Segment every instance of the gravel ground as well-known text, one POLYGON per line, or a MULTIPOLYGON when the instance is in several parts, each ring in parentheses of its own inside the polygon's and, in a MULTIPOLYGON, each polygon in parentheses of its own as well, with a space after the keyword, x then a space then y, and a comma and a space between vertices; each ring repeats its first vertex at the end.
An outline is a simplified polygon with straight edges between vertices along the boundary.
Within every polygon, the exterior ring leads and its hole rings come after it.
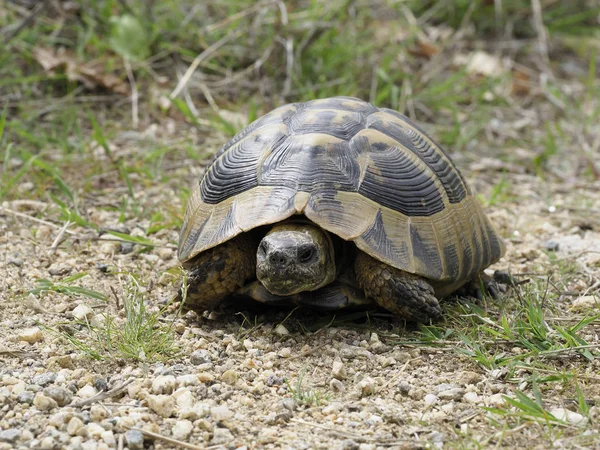
MULTIPOLYGON (((416 330, 380 313, 365 321, 352 312, 334 316, 308 312, 226 305, 219 311, 197 315, 191 312, 175 319, 176 305, 169 304, 179 279, 173 243, 179 230, 167 228, 151 236, 161 246, 144 252, 128 243, 91 239, 85 229, 74 226, 55 243, 62 227, 37 221, 31 217, 56 217, 44 202, 4 202, 1 216, 2 272, 0 283, 3 301, 0 317, 0 450, 15 448, 67 449, 150 448, 176 448, 175 440, 200 448, 381 449, 506 447, 557 448, 594 448, 600 441, 593 420, 600 413, 594 405, 586 417, 566 402, 570 394, 560 382, 544 390, 548 410, 568 425, 554 429, 526 421, 506 432, 483 407, 506 408, 505 395, 511 396, 521 386, 502 369, 489 370, 447 345, 397 344, 415 337, 416 330), (110 311, 122 324, 123 273, 136 273, 150 312, 167 309, 161 321, 172 324, 179 353, 157 362, 110 357, 98 362, 45 328, 62 329, 83 336, 82 320, 98 324, 110 311), (88 274, 74 284, 106 294, 108 301, 95 300, 68 292, 29 293, 42 278, 57 282, 82 271, 88 274)), ((503 236, 507 236, 508 255, 492 269, 503 269, 526 276, 548 276, 553 260, 564 259, 578 267, 567 283, 572 291, 552 310, 569 319, 596 308, 600 254, 600 231, 597 219, 585 211, 600 211, 599 185, 570 187, 542 182, 539 177, 512 173, 510 192, 528 196, 527 203, 509 199, 486 209, 503 236)), ((557 371, 572 372, 587 382, 586 399, 600 395, 597 363, 568 353, 554 364, 557 371)), ((481 160, 463 165, 464 172, 478 191, 488 197, 499 174, 481 165, 481 160)), ((119 223, 119 213, 91 207, 87 211, 94 221, 142 237, 149 223, 119 223)), ((171 191, 158 184, 147 187, 142 201, 168 204, 171 191)), ((598 345, 597 327, 585 335, 587 342, 598 345)), ((492 310, 516 300, 512 296, 488 305, 492 310)), ((515 355, 524 350, 517 347, 505 350, 515 355)), ((452 318, 444 325, 452 328, 452 318)))

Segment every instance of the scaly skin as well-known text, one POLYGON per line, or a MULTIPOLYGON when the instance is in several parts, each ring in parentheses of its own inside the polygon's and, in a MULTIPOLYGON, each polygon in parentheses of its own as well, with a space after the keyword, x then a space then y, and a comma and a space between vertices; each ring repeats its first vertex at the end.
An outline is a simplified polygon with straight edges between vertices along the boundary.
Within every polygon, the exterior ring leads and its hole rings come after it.
POLYGON ((211 309, 227 297, 234 293, 248 281, 255 276, 256 264, 256 244, 250 234, 245 233, 218 246, 201 253, 195 258, 183 266, 189 270, 187 299, 184 308, 198 310, 211 309))
POLYGON ((372 299, 385 309, 406 320, 425 323, 440 319, 442 315, 442 311, 438 301, 434 294, 434 289, 428 281, 421 277, 399 270, 379 261, 363 252, 358 252, 355 262, 355 271, 358 284, 364 290, 367 297, 372 299))

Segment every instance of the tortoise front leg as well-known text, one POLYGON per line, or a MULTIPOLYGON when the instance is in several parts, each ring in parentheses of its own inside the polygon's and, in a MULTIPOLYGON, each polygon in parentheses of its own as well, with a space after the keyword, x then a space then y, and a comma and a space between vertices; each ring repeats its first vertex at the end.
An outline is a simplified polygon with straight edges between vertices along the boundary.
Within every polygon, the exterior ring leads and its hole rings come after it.
POLYGON ((183 308, 201 311, 213 308, 224 299, 234 293, 250 279, 255 276, 256 266, 256 242, 247 232, 218 246, 201 253, 195 258, 183 265, 189 272, 187 282, 187 297, 183 308))
POLYGON ((426 279, 392 267, 375 259, 363 252, 358 252, 355 262, 355 271, 358 284, 365 292, 366 296, 371 298, 381 306, 401 318, 416 322, 427 322, 442 318, 442 311, 438 301, 434 294, 434 289, 426 279))

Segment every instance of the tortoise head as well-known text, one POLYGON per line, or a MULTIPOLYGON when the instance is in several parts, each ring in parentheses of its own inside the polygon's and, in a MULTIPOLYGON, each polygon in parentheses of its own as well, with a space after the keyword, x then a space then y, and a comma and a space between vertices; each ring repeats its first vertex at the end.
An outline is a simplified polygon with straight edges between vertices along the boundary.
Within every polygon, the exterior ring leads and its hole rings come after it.
POLYGON ((268 291, 275 295, 284 296, 292 295, 305 291, 315 290, 328 284, 334 280, 336 275, 335 257, 334 248, 330 237, 325 231, 316 226, 302 223, 276 224, 264 237, 259 244, 257 252, 257 266, 256 273, 258 279, 268 291))

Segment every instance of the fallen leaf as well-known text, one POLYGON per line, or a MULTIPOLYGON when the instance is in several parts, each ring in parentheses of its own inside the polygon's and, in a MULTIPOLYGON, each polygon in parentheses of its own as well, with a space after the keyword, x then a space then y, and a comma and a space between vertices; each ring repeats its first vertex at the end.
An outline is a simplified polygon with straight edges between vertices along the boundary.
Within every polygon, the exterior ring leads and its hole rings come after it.
POLYGON ((429 59, 431 58, 440 52, 439 47, 429 41, 420 39, 415 46, 408 49, 409 53, 415 56, 425 57, 425 58, 429 59))
POLYGON ((72 53, 64 50, 56 51, 55 50, 41 47, 36 47, 33 52, 33 56, 46 72, 53 74, 59 72, 63 72, 69 80, 81 82, 89 89, 101 87, 116 93, 124 95, 129 95, 129 90, 128 86, 124 81, 112 74, 103 72, 103 68, 101 64, 95 63, 85 63, 78 61, 72 53))
POLYGON ((530 94, 532 84, 529 75, 524 72, 516 69, 513 73, 511 88, 511 94, 515 96, 526 96, 530 94))

